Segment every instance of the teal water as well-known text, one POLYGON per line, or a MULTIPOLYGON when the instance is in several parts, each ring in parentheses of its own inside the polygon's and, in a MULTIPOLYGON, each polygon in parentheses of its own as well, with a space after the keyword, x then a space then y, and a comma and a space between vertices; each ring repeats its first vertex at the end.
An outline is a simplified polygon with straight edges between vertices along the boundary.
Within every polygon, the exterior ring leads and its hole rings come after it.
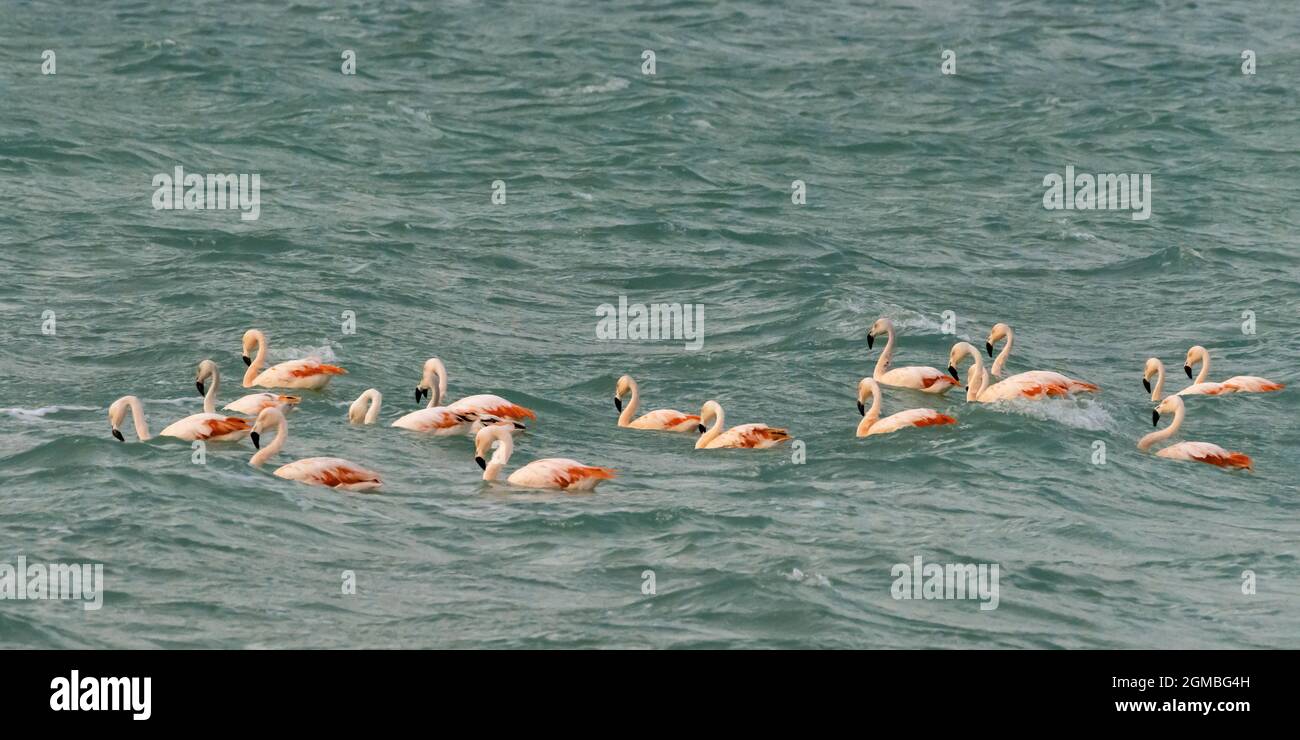
POLYGON ((10 1, 0 4, 0 308, 0 560, 103 562, 107 592, 100 612, 53 601, 0 601, 0 644, 9 647, 1287 647, 1300 631, 1295 358, 1300 348, 1299 186, 1300 20, 1292 3, 1118 2, 1095 8, 1044 0, 980 3, 410 3, 88 4, 64 8, 10 1), (290 416, 290 443, 274 464, 315 455, 340 455, 383 473, 383 495, 344 494, 281 480, 247 465, 251 444, 213 445, 201 466, 183 441, 115 442, 106 406, 128 392, 144 399, 153 431, 200 408, 192 373, 208 357, 224 370, 223 402, 239 393, 241 333, 252 326, 268 332, 274 361, 318 353, 349 370, 290 416), (855 383, 875 365, 865 332, 883 314, 901 328, 897 363, 943 366, 956 338, 979 345, 998 320, 1018 331, 1010 370, 1053 369, 1102 385, 1099 398, 987 407, 900 390, 885 392, 886 413, 929 404, 960 418, 958 426, 856 440, 855 383), (619 470, 595 495, 523 494, 481 484, 469 439, 425 439, 387 427, 409 409, 422 361, 433 355, 447 363, 452 396, 495 392, 539 412, 509 466, 556 455, 619 470), (1177 391, 1185 349, 1199 342, 1214 355, 1213 380, 1249 373, 1292 384, 1282 394, 1192 399, 1181 437, 1252 454, 1254 475, 1153 458, 1133 446, 1152 426, 1140 375, 1146 357, 1160 356, 1177 391), (617 429, 613 385, 625 371, 637 377, 647 406, 691 410, 716 397, 732 422, 787 426, 807 451, 693 451, 692 438, 617 429), (1043 177, 1073 164, 1082 172, 1152 173, 1153 216, 1043 209, 1043 177), (152 178, 179 165, 191 172, 259 173, 261 218, 242 222, 235 211, 154 211, 152 178), (628 301, 704 304, 704 344, 596 341, 596 308, 628 301), (928 562, 998 563, 1000 602, 894 600, 890 568, 920 555, 928 562), (372 385, 386 394, 381 425, 349 427, 346 405, 372 385), (357 75, 340 74, 342 49, 357 51, 357 75), (957 75, 940 74, 941 50, 957 52, 957 75), (1257 75, 1241 74, 1241 50, 1258 53, 1257 75), (791 180, 807 182, 807 205, 791 204, 791 180), (40 74, 43 49, 56 50, 57 74, 40 74), (643 49, 657 52, 655 76, 641 74, 643 49), (506 204, 492 204, 492 181, 506 182, 506 204), (355 573, 357 594, 342 594, 342 571, 355 573), (1244 570, 1256 573, 1257 593, 1242 594, 1244 570), (342 333, 342 312, 355 311, 356 334, 342 333), (1255 312, 1256 334, 1242 333, 1243 311, 1255 312), (956 316, 956 337, 943 333, 943 311, 956 316), (643 571, 654 570, 655 594, 643 594, 643 571))

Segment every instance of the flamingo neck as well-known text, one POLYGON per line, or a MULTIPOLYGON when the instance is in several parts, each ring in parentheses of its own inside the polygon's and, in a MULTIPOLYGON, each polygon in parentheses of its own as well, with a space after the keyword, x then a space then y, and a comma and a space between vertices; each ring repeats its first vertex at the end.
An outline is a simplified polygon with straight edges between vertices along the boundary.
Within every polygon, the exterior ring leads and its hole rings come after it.
POLYGON ((968 400, 977 400, 984 392, 988 386, 988 374, 983 365, 983 361, 978 351, 971 346, 967 345, 967 354, 971 356, 973 361, 971 372, 967 383, 968 387, 968 400), (972 398, 972 387, 976 388, 973 393, 973 399, 972 398))
POLYGON ((508 462, 513 452, 513 442, 511 434, 503 427, 492 427, 501 431, 492 436, 498 441, 498 446, 485 467, 482 478, 485 481, 495 481, 501 471, 508 462))
POLYGON ((380 412, 382 401, 382 397, 376 390, 372 389, 366 392, 370 404, 365 416, 364 423, 368 425, 373 424, 377 421, 380 412))
POLYGON ((872 389, 872 401, 871 405, 857 427, 857 437, 866 436, 869 428, 877 422, 881 413, 880 409, 881 405, 881 395, 878 388, 872 389))
POLYGON ((211 383, 204 395, 203 408, 204 413, 212 414, 216 413, 216 406, 215 406, 220 380, 219 372, 214 366, 211 376, 211 383))
POLYGON ((1200 357, 1202 364, 1199 372, 1194 381, 1197 384, 1207 381, 1210 370, 1210 358, 1208 351, 1201 353, 1200 357))
POLYGON ((1167 428, 1150 433, 1144 436, 1138 443, 1138 448, 1144 451, 1156 443, 1172 437, 1182 425, 1185 413, 1185 407, 1180 405, 1175 409, 1173 421, 1167 428))
POLYGON ((260 374, 263 365, 265 361, 266 347, 267 342, 264 335, 259 331, 254 335, 258 346, 258 350, 254 358, 244 374, 242 385, 245 387, 252 387, 254 379, 260 374))
POLYGON ((131 397, 128 401, 128 405, 132 416, 132 420, 138 439, 143 442, 149 440, 152 436, 148 428, 142 404, 137 397, 131 397))
POLYGON ((630 390, 630 397, 628 403, 620 414, 618 421, 619 426, 624 427, 628 426, 631 422, 639 405, 639 390, 637 385, 634 380, 630 380, 629 384, 630 390))
POLYGON ((276 422, 276 435, 272 442, 258 450, 250 460, 250 465, 257 467, 261 465, 267 460, 279 452, 285 443, 287 438, 287 424, 282 415, 276 422))
POLYGON ((876 364, 873 374, 873 378, 878 381, 887 373, 892 362, 892 356, 895 345, 895 331, 891 325, 887 330, 887 342, 876 364))
POLYGON ((1151 398, 1152 403, 1160 401, 1162 397, 1163 387, 1165 376, 1165 370, 1163 364, 1157 365, 1156 381, 1152 389, 1151 398))
POLYGON ((997 356, 990 371, 993 376, 1002 377, 1004 367, 1011 353, 1014 339, 1014 332, 1008 328, 1004 346, 997 356))
MULTIPOLYGON (((715 402, 711 402, 711 406, 714 412, 715 418, 714 424, 703 434, 698 439, 695 446, 698 449, 705 448, 715 439, 720 435, 724 427, 725 419, 724 413, 722 407, 715 402)), ((706 404, 707 408, 710 404, 706 404)))

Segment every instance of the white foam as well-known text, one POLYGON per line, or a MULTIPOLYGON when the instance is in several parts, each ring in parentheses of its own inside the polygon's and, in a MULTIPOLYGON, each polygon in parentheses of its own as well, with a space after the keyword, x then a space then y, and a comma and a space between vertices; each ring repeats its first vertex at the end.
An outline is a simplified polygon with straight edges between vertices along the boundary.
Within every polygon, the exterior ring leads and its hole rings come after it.
POLYGON ((28 421, 36 421, 52 413, 63 411, 97 411, 99 407, 69 406, 54 405, 30 409, 19 407, 5 408, 0 411, 12 417, 28 421))
POLYGON ((1003 410, 1042 420, 1056 422, 1070 427, 1092 431, 1099 431, 1112 425, 1114 420, 1100 403, 1091 399, 1048 399, 1040 400, 1017 399, 1006 401, 998 401, 984 406, 996 410, 1003 410))

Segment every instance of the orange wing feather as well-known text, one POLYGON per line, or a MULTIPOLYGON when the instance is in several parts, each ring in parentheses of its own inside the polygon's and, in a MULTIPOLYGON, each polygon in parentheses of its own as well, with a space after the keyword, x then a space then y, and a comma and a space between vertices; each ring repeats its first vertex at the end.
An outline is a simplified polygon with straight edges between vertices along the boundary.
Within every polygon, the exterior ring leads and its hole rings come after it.
POLYGON ((246 430, 251 428, 247 420, 237 417, 226 417, 223 419, 207 421, 208 433, 198 436, 198 439, 207 439, 212 437, 219 436, 242 430, 246 430))

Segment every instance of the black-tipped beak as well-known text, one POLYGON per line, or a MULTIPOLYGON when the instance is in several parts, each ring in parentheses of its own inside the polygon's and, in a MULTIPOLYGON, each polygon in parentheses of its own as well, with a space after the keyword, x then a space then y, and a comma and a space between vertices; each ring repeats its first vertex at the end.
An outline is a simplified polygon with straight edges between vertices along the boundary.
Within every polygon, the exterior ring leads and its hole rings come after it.
POLYGON ((249 435, 256 449, 260 449, 260 437, 259 433, 254 431, 249 435))
POLYGON ((484 458, 480 456, 476 456, 475 461, 480 468, 484 470, 486 469, 486 462, 484 458))
POLYGON ((705 425, 701 423, 697 425, 697 432, 703 434, 706 430, 706 429, 705 425))
POLYGON ((204 384, 200 381, 196 381, 196 387, 200 395, 205 395, 205 388, 204 384))
POLYGON ((874 335, 869 333, 867 337, 868 348, 872 350, 874 343, 874 335))
POLYGON ((1152 415, 1152 420, 1153 426, 1157 426, 1159 421, 1160 415, 1158 410, 1153 410, 1152 415))
POLYGON ((863 402, 859 401, 857 404, 857 408, 861 416, 865 416, 865 407, 863 402))
POLYGON ((112 429, 112 436, 116 438, 118 441, 125 442, 124 437, 122 433, 116 429, 112 429))
POLYGON ((1189 365, 1185 365, 1184 370, 1186 374, 1189 379, 1193 378, 1193 373, 1192 369, 1189 365))
POLYGON ((621 412, 622 408, 622 403, 621 398, 616 396, 614 400, 615 409, 621 412))
POLYGON ((251 366, 251 359, 250 357, 246 355, 242 355, 242 359, 245 365, 247 366, 251 366))
POLYGON ((1142 382, 1145 389, 1149 392, 1151 391, 1150 381, 1146 378, 1144 378, 1142 382))
POLYGON ((989 358, 993 357, 994 353, 993 343, 986 341, 986 348, 989 358))
POLYGON ((955 379, 960 380, 960 375, 959 377, 958 371, 953 365, 949 365, 947 369, 949 374, 955 379))

